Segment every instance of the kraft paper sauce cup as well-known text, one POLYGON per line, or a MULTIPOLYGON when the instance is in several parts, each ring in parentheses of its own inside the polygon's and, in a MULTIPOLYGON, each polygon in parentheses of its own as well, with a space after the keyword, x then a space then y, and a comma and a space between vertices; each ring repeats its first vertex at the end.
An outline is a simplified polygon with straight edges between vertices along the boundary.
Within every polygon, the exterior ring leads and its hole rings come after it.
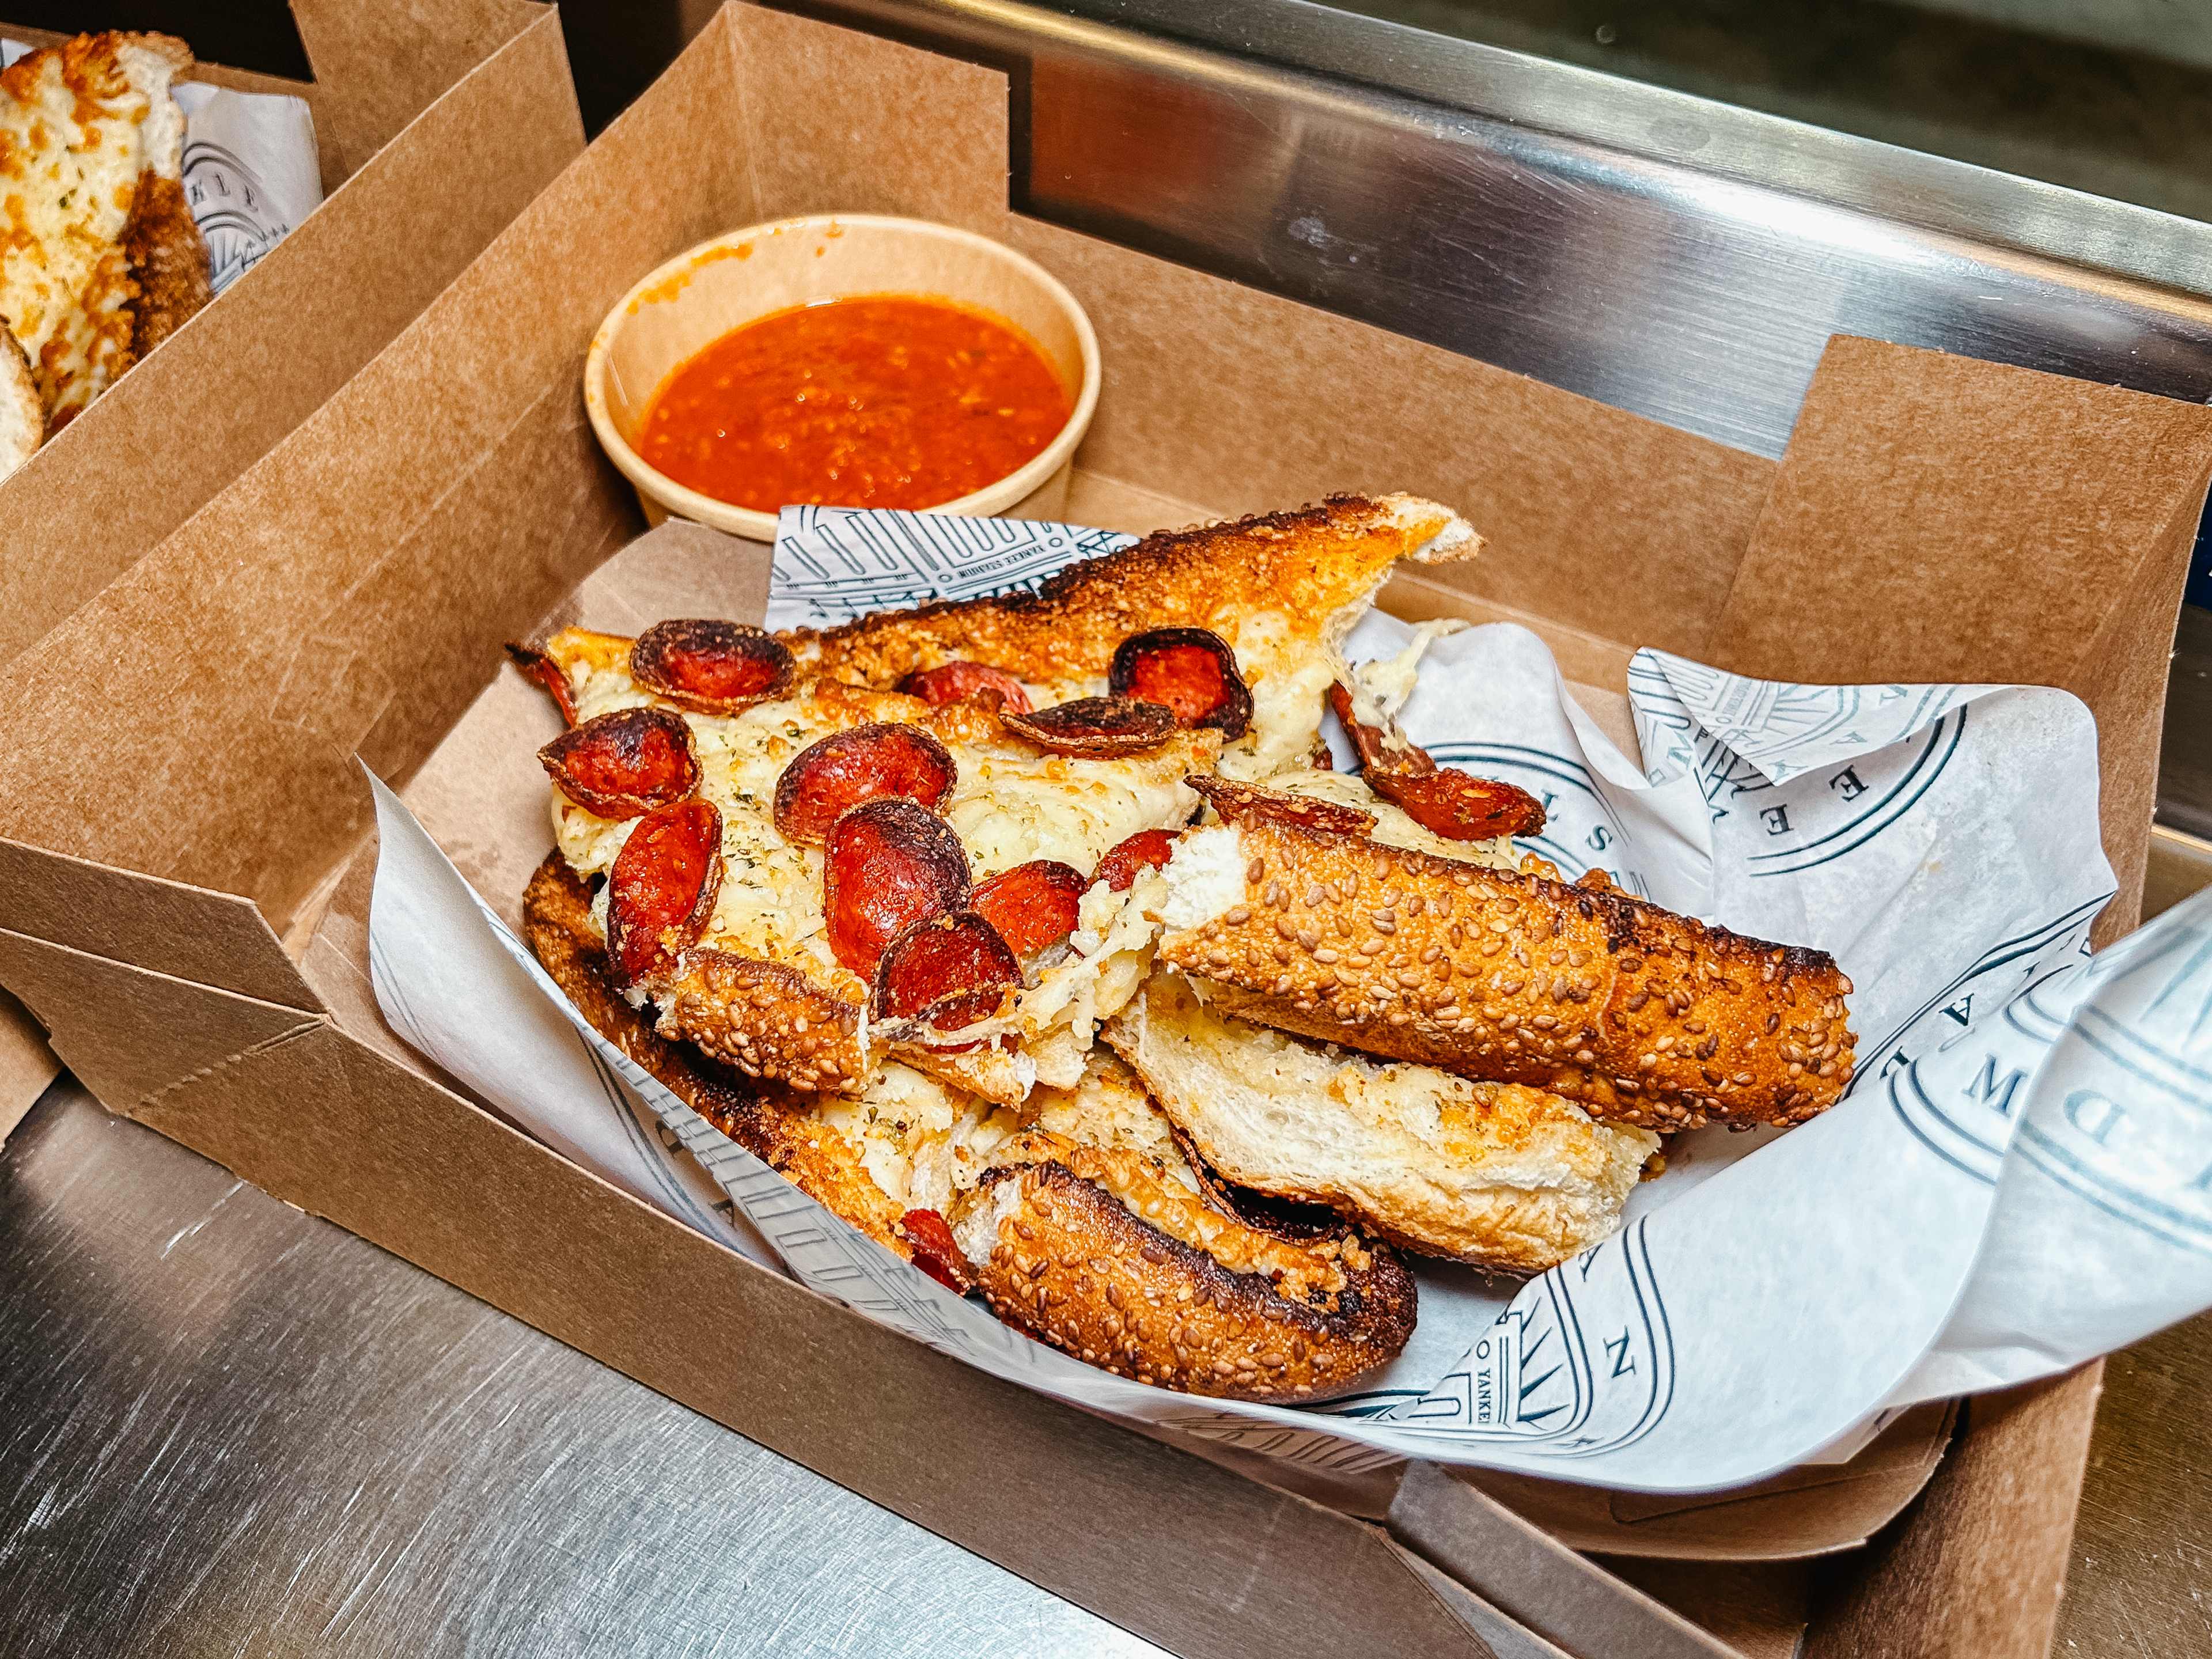
POLYGON ((988 311, 1016 325, 1039 346, 1071 394, 1072 414, 1051 442, 1020 469, 982 489, 926 510, 939 514, 1050 519, 1064 513, 1073 455, 1092 419, 1101 385, 1100 354, 1091 322, 1067 289, 1032 259, 975 233, 923 221, 873 215, 825 215, 788 219, 744 228, 702 243, 653 270, 622 298, 599 327, 589 350, 583 379, 587 414, 604 450, 635 489, 650 523, 678 516, 757 541, 774 540, 776 515, 732 505, 686 488, 646 464, 632 446, 651 400, 671 370, 721 335, 770 313, 824 299, 888 294, 942 299, 988 311))

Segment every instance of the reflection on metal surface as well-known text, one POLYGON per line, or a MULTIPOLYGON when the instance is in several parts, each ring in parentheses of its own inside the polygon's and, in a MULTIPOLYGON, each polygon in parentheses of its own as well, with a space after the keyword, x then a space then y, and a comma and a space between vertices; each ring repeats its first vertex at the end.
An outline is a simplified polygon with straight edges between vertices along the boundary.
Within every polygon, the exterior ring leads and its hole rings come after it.
MULTIPOLYGON (((2212 394, 2212 227, 1600 74, 1287 0, 1086 0, 1060 8, 1004 0, 772 0, 775 4, 956 52, 1005 70, 1012 85, 1016 204, 1025 211, 1382 325, 1749 451, 1779 455, 1820 351, 1832 332, 1857 332, 2203 402, 2212 394)), ((2212 773, 2212 725, 2173 721, 2167 757, 2212 773)))
POLYGON ((64 1081, 0 1152, 0 1653, 19 1659, 197 1654, 681 1656, 1156 1656, 1160 1650, 695 1414, 326 1223, 302 1215, 146 1129, 109 1115, 64 1081))
POLYGON ((1286 0, 1189 6, 1184 0, 1093 0, 1074 8, 1126 27, 1006 0, 777 0, 781 5, 952 48, 1007 70, 1016 82, 1018 201, 1025 210, 1271 288, 1760 453, 1779 454, 1816 358, 1830 333, 1853 331, 2200 400, 2212 392, 2212 227, 1598 74, 1286 0))

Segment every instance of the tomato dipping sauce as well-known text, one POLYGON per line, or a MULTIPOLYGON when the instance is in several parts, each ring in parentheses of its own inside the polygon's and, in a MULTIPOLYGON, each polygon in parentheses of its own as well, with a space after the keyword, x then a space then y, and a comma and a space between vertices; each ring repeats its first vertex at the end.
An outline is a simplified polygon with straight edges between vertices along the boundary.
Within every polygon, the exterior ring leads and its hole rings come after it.
POLYGON ((788 503, 918 509, 956 500, 1004 478, 1045 449, 1072 415, 1071 397, 1042 351, 1012 325, 987 313, 939 300, 888 295, 831 300, 769 314, 720 337, 672 370, 649 404, 635 448, 647 464, 684 487, 738 507, 770 513, 788 503))

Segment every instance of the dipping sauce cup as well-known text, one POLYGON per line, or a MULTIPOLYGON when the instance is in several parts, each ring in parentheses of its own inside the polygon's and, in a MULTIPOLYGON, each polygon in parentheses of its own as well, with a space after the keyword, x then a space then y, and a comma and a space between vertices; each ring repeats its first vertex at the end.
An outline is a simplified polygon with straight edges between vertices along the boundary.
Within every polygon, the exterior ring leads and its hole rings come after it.
POLYGON ((1052 519, 1064 512, 1073 456, 1094 414, 1101 381, 1099 351, 1091 321, 1066 288, 1031 259, 975 233, 922 221, 882 216, 834 215, 787 219, 737 230, 701 244, 652 271, 617 303, 597 331, 584 368, 586 411, 603 448, 635 488, 651 524, 675 515, 757 541, 773 541, 776 515, 737 506, 687 488, 644 462, 635 447, 653 397, 672 370, 720 337, 769 314, 825 300, 889 295, 945 301, 997 315, 1026 333, 1055 369, 1073 405, 1068 420, 1042 451, 1003 479, 925 511, 951 514, 1052 519))

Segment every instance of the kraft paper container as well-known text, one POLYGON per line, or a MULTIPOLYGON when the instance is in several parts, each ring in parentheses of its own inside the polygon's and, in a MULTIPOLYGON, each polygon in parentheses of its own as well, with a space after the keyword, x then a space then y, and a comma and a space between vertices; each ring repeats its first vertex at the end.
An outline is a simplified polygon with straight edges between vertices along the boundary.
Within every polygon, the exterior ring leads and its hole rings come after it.
MULTIPOLYGON (((311 108, 325 199, 288 237, 0 483, 7 551, 0 562, 0 663, 17 658, 259 459, 396 336, 581 149, 584 137, 554 8, 519 0, 294 0, 291 9, 314 75, 305 83, 198 62, 185 79, 302 99, 311 108)), ((26 1111, 57 1070, 52 1054, 11 1000, 0 993, 0 1133, 26 1111)), ((82 28, 163 29, 190 41, 207 8, 177 0, 112 12, 88 3, 78 8, 82 28)), ((67 37, 0 22, 0 36, 45 46, 67 37)))
POLYGON ((1051 443, 1020 469, 982 489, 927 510, 951 514, 1054 520, 1064 511, 1073 455, 1091 424, 1102 381, 1098 343, 1089 319, 1067 289, 1034 260, 986 237, 951 226, 879 215, 849 214, 793 218, 747 227, 701 244, 650 272, 613 307, 592 339, 583 374, 586 409, 606 453, 634 486, 650 524, 673 514, 757 541, 773 541, 776 515, 741 507, 688 489, 646 464, 632 447, 654 392, 674 368, 722 335, 771 313, 830 299, 888 294, 945 299, 986 311, 1012 323, 1042 349, 1070 396, 1073 413, 1051 443))
MULTIPOLYGON (((439 782, 472 768, 537 769, 526 748, 469 745, 472 709, 549 714, 503 661, 502 642, 574 617, 617 628, 654 619, 597 610, 593 580, 642 527, 630 484, 605 459, 584 410, 580 372, 599 324, 645 272, 727 228, 837 206, 951 223, 1027 253, 1064 281, 1094 320, 1108 372, 1064 509, 1076 521, 1132 531, 1394 488, 1453 502, 1491 539, 1482 560, 1393 583, 1384 602, 1404 615, 1517 619, 1542 634, 1571 682, 1613 697, 1638 643, 1747 673, 1832 683, 2045 682, 2075 691, 2098 720, 2104 845, 2120 884, 2100 940, 2136 921, 2172 625, 2212 461, 2212 409, 1872 342, 1832 342, 1780 462, 1739 453, 1483 364, 1009 211, 1006 80, 995 71, 769 10, 733 5, 390 345, 225 491, 0 672, 0 973, 102 1101, 726 1425, 1180 1655, 1667 1656, 1901 1654, 2030 1659, 2049 1646, 2095 1398, 2097 1369, 1968 1403, 1939 1466, 1928 1434, 1886 1459, 1668 1507, 1527 1501, 1582 1549, 1741 1557, 1781 1536, 1801 1553, 1875 1538, 1817 1565, 1633 1568, 1687 1619, 1472 1485, 1425 1465, 1314 1468, 1297 1492, 981 1376, 819 1297, 604 1184, 448 1087, 382 1024, 368 980, 366 763, 435 822, 439 782)), ((645 575, 640 602, 659 614, 760 614, 765 550, 674 526, 717 545, 645 575)), ((501 869, 550 839, 541 785, 510 817, 447 826, 444 845, 495 909, 516 905, 501 869)))

